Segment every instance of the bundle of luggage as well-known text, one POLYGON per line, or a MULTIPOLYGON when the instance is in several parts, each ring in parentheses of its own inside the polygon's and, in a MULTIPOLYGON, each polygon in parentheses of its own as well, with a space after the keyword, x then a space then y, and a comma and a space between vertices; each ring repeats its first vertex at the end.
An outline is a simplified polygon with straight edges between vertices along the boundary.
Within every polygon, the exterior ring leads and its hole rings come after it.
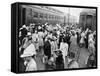
POLYGON ((55 52, 54 50, 53 56, 52 54, 50 58, 49 61, 47 56, 44 56, 43 59, 43 63, 47 64, 47 66, 48 64, 50 68, 51 67, 53 69, 64 69, 64 64, 62 52, 60 50, 56 50, 55 52))

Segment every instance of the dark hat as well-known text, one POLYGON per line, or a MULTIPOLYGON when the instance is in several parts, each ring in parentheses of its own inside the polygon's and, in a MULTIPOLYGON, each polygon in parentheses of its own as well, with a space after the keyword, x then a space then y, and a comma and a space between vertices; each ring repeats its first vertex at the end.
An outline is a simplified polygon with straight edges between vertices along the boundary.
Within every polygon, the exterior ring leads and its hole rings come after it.
POLYGON ((58 50, 57 53, 57 55, 62 55, 62 51, 60 50, 58 50))
POLYGON ((75 58, 75 53, 73 52, 69 52, 68 55, 69 58, 71 59, 75 58))

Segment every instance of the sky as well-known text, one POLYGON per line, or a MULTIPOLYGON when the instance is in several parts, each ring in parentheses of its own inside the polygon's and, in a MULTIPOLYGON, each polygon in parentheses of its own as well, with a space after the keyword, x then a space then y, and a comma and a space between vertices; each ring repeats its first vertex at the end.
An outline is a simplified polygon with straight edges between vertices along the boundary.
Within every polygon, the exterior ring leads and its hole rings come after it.
POLYGON ((69 12, 69 8, 70 8, 70 15, 74 16, 77 20, 78 21, 79 20, 79 16, 81 11, 85 9, 83 8, 76 8, 66 7, 51 7, 54 8, 65 13, 66 17, 69 12))

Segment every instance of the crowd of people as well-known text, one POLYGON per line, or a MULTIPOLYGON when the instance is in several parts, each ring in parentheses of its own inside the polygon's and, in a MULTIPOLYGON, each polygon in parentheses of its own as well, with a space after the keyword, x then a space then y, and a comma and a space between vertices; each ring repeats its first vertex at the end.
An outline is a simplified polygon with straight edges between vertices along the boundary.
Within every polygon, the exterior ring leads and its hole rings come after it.
MULTIPOLYGON (((96 65, 96 58, 95 60, 96 52, 96 31, 93 31, 88 28, 84 30, 82 28, 66 27, 61 27, 60 24, 55 24, 57 25, 53 26, 50 24, 46 23, 41 25, 37 25, 34 23, 30 23, 30 25, 29 26, 23 25, 19 30, 19 68, 20 66, 19 70, 22 71, 37 71, 37 63, 36 61, 37 55, 41 54, 41 61, 42 61, 44 65, 49 65, 52 69, 56 70, 57 69, 65 69, 76 68, 80 68, 78 61, 80 53, 79 47, 80 48, 84 48, 88 49, 89 55, 88 59, 86 61, 86 67, 95 67, 96 65)), ((46 68, 45 70, 47 70, 46 68)))

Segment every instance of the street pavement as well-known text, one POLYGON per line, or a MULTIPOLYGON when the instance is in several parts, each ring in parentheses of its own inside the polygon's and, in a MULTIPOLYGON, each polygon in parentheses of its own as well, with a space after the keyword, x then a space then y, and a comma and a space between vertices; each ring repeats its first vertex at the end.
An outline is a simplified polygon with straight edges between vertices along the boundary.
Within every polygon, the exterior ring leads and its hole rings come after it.
MULTIPOLYGON (((80 48, 79 49, 79 55, 78 59, 79 67, 81 68, 85 68, 86 67, 86 63, 88 59, 89 55, 89 54, 88 50, 84 47, 80 48)), ((41 52, 38 52, 37 56, 36 57, 37 69, 40 70, 47 70, 49 68, 51 67, 46 68, 46 65, 44 64, 42 58, 43 60, 43 56, 41 52)), ((66 63, 65 67, 67 70, 67 64, 68 62, 66 57, 66 61, 65 65, 66 63)))
POLYGON ((80 48, 80 53, 78 61, 80 69, 81 68, 85 68, 86 66, 86 65, 89 55, 88 49, 84 48, 86 47, 81 47, 83 48, 80 48))

